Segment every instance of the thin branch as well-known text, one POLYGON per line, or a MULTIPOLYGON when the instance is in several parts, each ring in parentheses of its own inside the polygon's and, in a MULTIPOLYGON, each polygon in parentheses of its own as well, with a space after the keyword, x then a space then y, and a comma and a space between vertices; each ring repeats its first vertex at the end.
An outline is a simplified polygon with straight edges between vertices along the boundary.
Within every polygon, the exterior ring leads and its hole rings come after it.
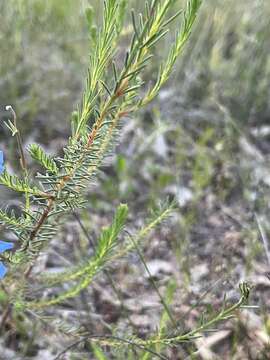
POLYGON ((173 326, 177 329, 177 324, 169 308, 169 307, 161 294, 158 287, 157 286, 147 265, 145 261, 142 253, 137 242, 133 239, 132 235, 127 231, 125 231, 128 235, 133 245, 136 250, 145 269, 149 277, 149 280, 156 292, 168 316, 173 326))
POLYGON ((111 340, 116 341, 120 343, 123 343, 147 352, 155 356, 160 359, 165 360, 169 360, 168 358, 163 355, 157 353, 151 349, 142 345, 127 339, 122 338, 117 336, 107 335, 88 335, 70 345, 57 355, 54 359, 55 360, 60 360, 63 355, 74 348, 87 341, 88 340, 111 340))

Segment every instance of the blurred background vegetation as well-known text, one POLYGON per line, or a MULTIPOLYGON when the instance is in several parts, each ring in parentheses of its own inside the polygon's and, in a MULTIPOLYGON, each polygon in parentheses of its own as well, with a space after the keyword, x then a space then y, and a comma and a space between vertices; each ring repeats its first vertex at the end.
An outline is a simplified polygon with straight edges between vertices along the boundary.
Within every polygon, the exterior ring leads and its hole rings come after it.
MULTIPOLYGON (((226 289, 229 297, 234 298, 239 280, 249 278, 254 284, 253 303, 260 306, 260 310, 242 313, 232 326, 226 325, 227 335, 220 339, 199 341, 191 348, 178 349, 179 353, 170 353, 171 359, 181 359, 194 351, 199 358, 244 359, 268 359, 270 326, 269 307, 269 295, 270 283, 266 275, 269 270, 269 252, 266 242, 270 228, 269 214, 270 158, 270 6, 266 0, 205 0, 190 41, 176 67, 173 78, 162 91, 155 103, 125 123, 117 154, 99 176, 99 182, 89 192, 89 205, 82 217, 89 232, 95 233, 96 223, 106 223, 106 216, 119 201, 128 202, 135 221, 139 227, 146 210, 167 197, 177 199, 179 210, 168 224, 154 234, 145 244, 145 256, 161 289, 166 288, 172 277, 176 282, 174 310, 179 318, 208 290, 202 302, 211 311, 209 304, 219 304, 226 289), (95 214, 90 220, 89 211, 95 214)), ((5 105, 12 104, 17 114, 25 145, 33 141, 38 142, 51 152, 59 152, 69 135, 71 114, 81 95, 91 44, 85 13, 86 8, 90 5, 94 8, 97 27, 100 20, 102 2, 81 0, 1 0, 0 6, 0 121, 7 119, 5 105)), ((153 296, 148 284, 136 283, 144 274, 131 266, 126 271, 129 275, 126 286, 123 271, 116 275, 123 283, 120 290, 129 293, 129 298, 135 297, 138 287, 140 295, 153 296)), ((14 139, 7 137, 9 131, 2 125, 0 133, 0 148, 5 150, 7 165, 15 170, 17 155, 14 151, 14 139)), ((141 334, 154 324, 139 309, 132 322, 141 334)), ((114 303, 105 306, 100 289, 95 289, 96 301, 104 305, 95 305, 95 310, 103 317, 115 307, 114 303)), ((155 49, 157 58, 162 58, 164 51, 169 45, 172 34, 164 41, 163 48, 155 49)), ((122 42, 123 50, 129 33, 130 20, 128 16, 122 42)), ((107 321, 121 327, 121 316, 116 315, 107 321)), ((126 6, 138 8, 145 2, 129 0, 126 6)), ((148 80, 154 79, 158 66, 148 70, 148 80)), ((0 197, 3 203, 10 199, 10 195, 1 193, 0 197)), ((79 233, 81 252, 85 246, 83 238, 79 233)), ((175 8, 185 5, 185 1, 176 1, 175 8)), ((32 355, 42 357, 34 350, 32 355)), ((188 317, 188 327, 192 320, 188 317)))

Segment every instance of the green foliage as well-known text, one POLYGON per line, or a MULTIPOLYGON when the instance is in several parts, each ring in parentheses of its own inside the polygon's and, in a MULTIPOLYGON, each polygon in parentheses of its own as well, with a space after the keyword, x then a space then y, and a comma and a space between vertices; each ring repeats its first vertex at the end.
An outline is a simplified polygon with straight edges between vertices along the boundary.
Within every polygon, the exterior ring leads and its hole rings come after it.
MULTIPOLYGON (((133 237, 132 243, 124 240, 118 247, 118 240, 126 222, 129 208, 125 205, 119 205, 111 225, 101 230, 94 253, 89 257, 82 259, 72 267, 60 273, 36 275, 33 270, 38 263, 39 255, 49 247, 52 240, 57 238, 60 228, 60 219, 66 219, 71 213, 85 206, 85 194, 89 185, 95 181, 98 172, 105 159, 110 155, 121 131, 121 122, 154 99, 171 75, 175 63, 188 39, 201 3, 199 0, 189 0, 181 22, 172 45, 159 67, 157 77, 152 88, 146 90, 145 81, 148 67, 156 60, 155 49, 170 30, 173 22, 177 22, 182 11, 177 11, 171 15, 176 0, 153 0, 145 2, 142 14, 131 13, 132 35, 123 61, 117 61, 117 53, 125 20, 127 1, 105 0, 101 26, 96 25, 92 8, 87 8, 86 13, 87 26, 92 46, 83 94, 80 104, 71 117, 71 133, 66 145, 58 157, 47 154, 38 144, 30 144, 28 151, 33 159, 44 171, 32 177, 26 163, 19 131, 16 122, 16 115, 13 110, 13 120, 9 120, 8 125, 13 134, 17 136, 23 178, 9 174, 6 169, 0 177, 0 184, 25 196, 25 203, 21 209, 21 214, 16 217, 12 212, 0 210, 0 223, 16 234, 16 252, 3 256, 11 265, 6 281, 12 285, 5 301, 13 304, 17 312, 39 311, 51 306, 59 305, 77 296, 91 284, 95 276, 109 264, 136 249, 144 238, 171 214, 175 205, 167 203, 160 207, 133 237), (52 293, 40 295, 40 290, 53 289, 52 293)), ((167 336, 166 331, 168 312, 162 316, 161 329, 158 336, 144 340, 135 338, 130 341, 126 340, 126 344, 140 347, 162 348, 193 339, 200 332, 231 316, 248 298, 248 290, 246 286, 241 288, 242 296, 238 303, 224 309, 214 318, 186 334, 167 336)), ((105 358, 97 346, 94 351, 100 359, 105 358)), ((174 291, 169 289, 166 299, 170 302, 174 291)), ((42 12, 44 2, 37 2, 38 11, 42 12)), ((107 339, 107 343, 117 346, 119 342, 116 338, 111 342, 107 339)), ((61 0, 58 10, 61 14, 64 5, 61 0)), ((125 164, 119 162, 119 169, 121 172, 125 164)))
MULTIPOLYGON (((230 319, 235 316, 235 310, 236 310, 242 307, 244 308, 249 298, 250 290, 250 286, 246 283, 241 283, 239 287, 240 291, 240 298, 235 304, 229 305, 226 304, 226 301, 224 301, 224 305, 222 309, 214 315, 211 319, 203 320, 200 326, 188 332, 183 334, 171 335, 163 337, 153 337, 150 339, 144 340, 140 339, 132 338, 132 343, 137 345, 150 347, 158 344, 168 346, 174 346, 180 343, 183 343, 195 339, 203 333, 203 332, 211 330, 215 326, 222 321, 230 319)), ((116 346, 118 341, 112 340, 112 343, 116 346)))
POLYGON ((53 174, 57 174, 58 173, 58 169, 56 163, 51 157, 47 155, 41 147, 37 144, 34 144, 34 143, 29 146, 29 154, 30 152, 32 158, 35 160, 43 167, 51 173, 53 174))
POLYGON ((97 272, 101 271, 104 266, 109 259, 113 250, 116 245, 116 242, 119 235, 124 226, 128 212, 128 209, 126 205, 120 205, 117 210, 112 225, 104 229, 101 234, 99 239, 97 248, 94 257, 81 266, 78 266, 61 274, 58 274, 47 278, 43 277, 42 281, 49 287, 60 282, 64 284, 70 281, 77 281, 77 284, 67 291, 51 299, 38 301, 27 303, 23 306, 30 308, 40 308, 58 304, 66 300, 79 294, 84 289, 89 286, 97 272))
POLYGON ((31 194, 32 196, 43 197, 47 198, 47 195, 41 191, 36 186, 30 187, 28 183, 23 179, 19 179, 16 175, 12 175, 10 174, 6 171, 4 171, 2 175, 0 177, 0 184, 14 191, 21 193, 27 194, 31 194))
POLYGON ((94 351, 94 353, 96 360, 106 360, 108 359, 104 354, 101 348, 96 344, 92 344, 92 347, 94 351))
POLYGON ((0 210, 0 223, 1 225, 5 225, 7 229, 11 230, 17 235, 19 235, 20 232, 26 229, 27 229, 28 225, 27 221, 23 218, 17 218, 11 211, 10 215, 7 211, 0 210))
MULTIPOLYGON (((167 19, 166 16, 173 2, 168 0, 163 3, 154 0, 151 4, 146 3, 144 15, 139 17, 138 24, 133 12, 132 14, 134 33, 123 66, 122 70, 116 68, 114 62, 110 65, 117 46, 118 31, 117 22, 120 8, 117 1, 109 0, 105 2, 103 21, 94 50, 91 55, 89 68, 81 105, 72 117, 72 134, 67 145, 64 149, 64 156, 55 159, 48 155, 37 145, 31 145, 29 149, 31 156, 43 166, 47 171, 46 175, 38 174, 36 178, 39 182, 41 190, 36 187, 30 187, 27 181, 20 180, 15 176, 11 176, 5 171, 0 180, 2 184, 16 191, 23 192, 32 198, 32 203, 37 205, 38 209, 28 207, 24 210, 33 222, 28 231, 23 231, 19 237, 24 258, 35 259, 48 242, 55 232, 57 224, 54 219, 61 214, 67 213, 82 206, 84 202, 83 193, 89 181, 93 180, 98 169, 109 152, 115 140, 120 120, 126 115, 131 113, 138 102, 139 91, 143 84, 141 78, 144 70, 154 55, 151 53, 153 46, 168 32, 168 26, 175 17, 167 19), (111 71, 111 76, 107 75, 111 71)), ((199 1, 190 1, 184 16, 184 24, 180 33, 181 42, 185 42, 188 37, 199 6, 199 1)), ((174 61, 169 64, 170 71, 166 67, 160 72, 168 75, 171 70, 174 62, 179 54, 181 48, 175 47, 173 51, 174 55, 174 61)), ((155 86, 157 90, 164 84, 165 78, 155 86)), ((88 10, 88 22, 90 16, 88 10)), ((171 51, 169 57, 173 56, 171 51)))

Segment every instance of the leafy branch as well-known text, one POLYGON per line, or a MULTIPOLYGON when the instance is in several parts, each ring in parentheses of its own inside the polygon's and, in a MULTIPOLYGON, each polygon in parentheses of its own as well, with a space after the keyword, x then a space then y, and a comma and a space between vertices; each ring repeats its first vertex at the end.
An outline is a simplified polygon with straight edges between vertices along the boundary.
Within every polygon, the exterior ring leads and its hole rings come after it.
POLYGON ((59 274, 39 276, 32 276, 32 271, 41 252, 49 246, 51 240, 56 237, 60 226, 60 219, 77 209, 84 207, 86 199, 85 192, 89 185, 96 179, 96 175, 104 160, 111 152, 120 132, 122 120, 126 120, 134 112, 154 99, 171 74, 173 67, 189 36, 201 2, 197 0, 188 0, 186 11, 179 10, 171 17, 171 11, 176 0, 146 0, 143 13, 136 16, 135 10, 131 12, 132 36, 123 61, 116 62, 117 51, 120 47, 121 29, 123 28, 126 5, 126 0, 104 0, 103 20, 99 29, 94 30, 92 9, 88 9, 87 18, 93 48, 90 55, 85 85, 80 105, 72 115, 70 137, 60 156, 49 155, 37 144, 31 144, 28 148, 29 154, 42 170, 31 178, 27 168, 22 139, 17 124, 15 111, 9 107, 14 119, 6 124, 17 140, 21 161, 23 178, 8 173, 6 168, 0 176, 0 184, 25 196, 25 204, 21 210, 19 218, 4 209, 0 210, 0 223, 16 234, 17 238, 15 251, 2 255, 10 264, 10 279, 16 283, 7 294, 18 309, 39 309, 58 304, 77 295, 91 283, 95 275, 109 263, 129 253, 157 225, 169 216, 173 206, 165 206, 135 235, 133 244, 124 242, 121 246, 116 247, 117 240, 124 225, 127 215, 127 206, 123 205, 119 206, 111 226, 102 230, 93 256, 84 260, 70 269, 59 274), (155 59, 154 49, 170 31, 172 22, 177 22, 182 13, 182 20, 178 26, 179 30, 174 43, 160 67, 158 76, 154 87, 142 96, 145 91, 144 75, 146 70, 155 59), (45 286, 49 287, 61 284, 69 287, 55 296, 39 300, 35 299, 35 286, 45 286))
POLYGON ((242 283, 239 285, 240 291, 240 297, 238 301, 230 306, 224 306, 224 308, 209 320, 187 333, 183 334, 178 334, 174 336, 163 334, 163 336, 154 337, 146 340, 137 338, 133 336, 132 338, 122 338, 111 335, 106 335, 88 334, 82 337, 57 355, 56 359, 59 359, 68 351, 87 341, 98 341, 98 343, 105 346, 118 347, 125 346, 132 347, 136 347, 156 356, 162 359, 168 359, 160 353, 158 354, 152 350, 152 346, 159 344, 167 346, 173 346, 190 341, 202 336, 201 334, 212 328, 222 321, 234 318, 237 310, 246 305, 248 301, 250 292, 250 286, 246 283, 242 283))

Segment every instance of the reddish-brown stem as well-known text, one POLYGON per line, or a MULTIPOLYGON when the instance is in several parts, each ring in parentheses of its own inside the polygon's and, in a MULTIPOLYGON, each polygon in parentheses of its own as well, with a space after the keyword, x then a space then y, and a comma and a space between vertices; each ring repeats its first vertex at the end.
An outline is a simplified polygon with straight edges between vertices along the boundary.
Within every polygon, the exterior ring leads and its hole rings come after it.
MULTIPOLYGON (((86 145, 86 149, 89 149, 92 145, 96 136, 98 131, 100 128, 110 106, 116 99, 124 94, 125 89, 128 84, 128 81, 123 81, 119 86, 115 93, 108 102, 96 123, 93 128, 93 129, 89 135, 88 140, 86 145)), ((30 234, 29 243, 36 237, 40 229, 43 225, 47 219, 53 207, 55 200, 55 196, 51 196, 48 201, 47 206, 36 225, 30 234)), ((63 177, 60 182, 57 189, 58 191, 62 190, 65 185, 72 175, 68 175, 63 177)), ((25 276, 26 278, 30 276, 33 266, 32 264, 25 272, 25 276)), ((80 162, 84 159, 82 158, 80 162)))

